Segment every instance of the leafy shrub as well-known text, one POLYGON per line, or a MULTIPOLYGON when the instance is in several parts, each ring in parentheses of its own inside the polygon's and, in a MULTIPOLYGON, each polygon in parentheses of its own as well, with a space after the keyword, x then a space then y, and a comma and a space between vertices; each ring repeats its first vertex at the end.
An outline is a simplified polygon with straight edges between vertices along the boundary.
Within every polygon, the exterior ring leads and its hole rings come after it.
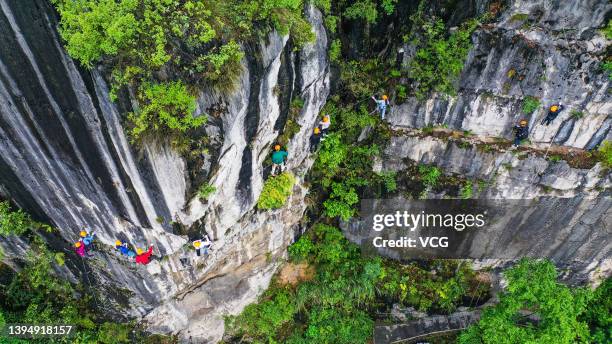
POLYGON ((287 249, 291 258, 296 261, 301 261, 306 259, 314 250, 314 245, 312 241, 306 236, 299 237, 301 238, 287 249))
POLYGON ((197 58, 194 64, 195 71, 202 74, 209 82, 220 87, 221 89, 228 90, 233 86, 240 75, 242 71, 242 66, 240 62, 244 56, 244 53, 236 42, 232 41, 218 48, 216 48, 206 54, 197 58))
POLYGON ((144 136, 154 134, 164 135, 171 134, 183 133, 190 129, 196 128, 204 124, 207 120, 206 116, 193 117, 193 113, 196 107, 195 97, 189 93, 185 85, 180 81, 175 82, 163 83, 156 84, 150 83, 143 84, 140 88, 138 95, 141 107, 135 112, 128 114, 128 119, 132 126, 130 134, 134 140, 140 139, 144 136))
POLYGON ((442 173, 440 169, 435 166, 419 165, 418 172, 419 170, 420 178, 424 185, 429 187, 433 187, 437 184, 438 180, 442 173))
POLYGON ((601 145, 598 150, 598 153, 599 159, 602 163, 605 168, 611 169, 612 167, 612 141, 606 140, 601 145))
POLYGON ((207 183, 201 185, 198 191, 198 195, 201 199, 205 199, 206 200, 216 191, 216 187, 207 183))
POLYGON ((339 216, 342 220, 346 221, 354 215, 355 211, 354 207, 359 201, 359 197, 356 192, 355 188, 343 183, 337 183, 335 182, 331 184, 332 191, 328 199, 323 204, 325 210, 325 214, 329 217, 334 217, 339 216))
POLYGON ((341 43, 339 39, 336 39, 332 41, 332 42, 329 49, 329 55, 330 61, 335 62, 336 62, 340 61, 341 53, 341 43))
POLYGON ((415 92, 418 99, 423 99, 431 92, 439 92, 451 95, 455 95, 455 85, 463 68, 468 53, 472 46, 471 35, 479 23, 476 19, 469 20, 462 24, 457 31, 447 35, 444 23, 441 19, 424 15, 424 2, 421 2, 418 11, 410 17, 413 27, 418 29, 412 35, 412 40, 418 47, 415 56, 410 64, 409 76, 416 82, 415 92))
POLYGON ((375 3, 371 0, 358 0, 345 9, 344 15, 350 19, 363 19, 367 23, 371 24, 376 22, 378 16, 378 12, 375 3))
POLYGON ((605 62, 601 65, 603 70, 608 73, 608 77, 611 81, 612 79, 612 61, 608 61, 606 62, 605 62))
POLYGON ((257 204, 259 209, 264 210, 277 209, 283 206, 292 192, 295 182, 295 178, 290 172, 284 172, 279 175, 269 177, 265 183, 257 204))
POLYGON ((586 302, 590 299, 590 290, 583 288, 577 288, 573 290, 557 281, 557 272, 553 264, 549 261, 538 261, 523 259, 517 265, 505 272, 509 284, 505 292, 501 293, 498 304, 485 310, 482 315, 480 321, 461 334, 458 342, 462 344, 473 343, 524 343, 528 342, 537 343, 573 343, 590 338, 586 323, 579 320, 579 315, 585 311, 586 302), (528 311, 539 318, 538 323, 531 323, 520 311, 528 311), (512 332, 512 338, 507 337, 512 332))
POLYGON ((522 110, 522 112, 526 115, 528 115, 532 113, 538 109, 540 105, 540 100, 537 98, 532 96, 528 96, 523 99, 522 110))
POLYGON ((473 192, 473 183, 470 181, 466 181, 466 183, 461 187, 460 192, 460 197, 463 199, 468 199, 472 198, 473 192))
POLYGON ((591 299, 586 308, 586 312, 581 317, 581 319, 589 324, 591 335, 591 343, 612 343, 612 317, 610 316, 612 313, 612 278, 609 277, 595 290, 593 299, 591 299))
POLYGON ((35 223, 28 214, 19 209, 13 212, 8 201, 0 201, 0 235, 4 236, 15 235, 19 236, 25 234, 35 223))

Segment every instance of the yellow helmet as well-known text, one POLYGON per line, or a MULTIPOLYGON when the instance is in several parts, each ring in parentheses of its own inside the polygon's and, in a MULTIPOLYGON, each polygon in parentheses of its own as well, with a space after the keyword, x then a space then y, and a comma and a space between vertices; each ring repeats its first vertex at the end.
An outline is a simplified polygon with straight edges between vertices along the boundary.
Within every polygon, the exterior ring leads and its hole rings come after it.
POLYGON ((280 145, 275 145, 274 148, 275 151, 280 151, 281 147, 280 145))
POLYGON ((329 122, 329 117, 328 116, 324 116, 323 118, 323 122, 327 122, 325 123, 329 122))
POLYGON ((554 105, 550 107, 550 111, 555 112, 557 112, 558 108, 558 106, 556 105, 554 105))
POLYGON ((80 231, 80 236, 83 237, 87 236, 87 232, 85 230, 81 230, 83 231, 80 231))
POLYGON ((115 245, 116 246, 121 246, 122 244, 122 242, 120 240, 116 240, 115 245))
POLYGON ((197 241, 196 241, 193 243, 194 247, 199 248, 201 246, 201 242, 199 240, 197 241))
POLYGON ((383 95, 382 98, 384 100, 388 100, 388 96, 387 95, 383 95))
POLYGON ((81 245, 82 245, 80 241, 77 242, 73 245, 77 248, 81 247, 81 245))
POLYGON ((315 127, 314 130, 314 134, 319 134, 320 133, 320 129, 317 127, 315 127))
POLYGON ((144 251, 142 249, 138 248, 136 250, 137 255, 140 255, 144 253, 144 251))

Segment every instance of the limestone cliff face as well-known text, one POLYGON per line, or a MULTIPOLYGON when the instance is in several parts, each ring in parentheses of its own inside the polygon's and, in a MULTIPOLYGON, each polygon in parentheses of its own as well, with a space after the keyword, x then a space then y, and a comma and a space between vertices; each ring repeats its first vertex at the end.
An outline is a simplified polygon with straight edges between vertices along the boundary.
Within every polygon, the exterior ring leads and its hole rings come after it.
MULTIPOLYGON (((599 164, 580 163, 580 159, 604 140, 611 138, 612 104, 607 73, 602 72, 601 65, 608 53, 610 42, 597 30, 606 25, 612 6, 608 1, 506 1, 497 19, 477 29, 471 38, 474 43, 459 79, 458 92, 455 97, 434 96, 422 102, 412 97, 391 109, 389 118, 394 134, 377 169, 403 172, 413 163, 435 164, 448 173, 475 181, 485 181, 488 185, 483 191, 474 186, 474 198, 515 199, 531 199, 539 197, 552 197, 534 212, 509 214, 505 220, 522 218, 527 226, 513 237, 505 238, 503 244, 525 253, 539 246, 542 255, 556 260, 558 264, 572 271, 570 279, 582 281, 608 275, 612 269, 612 244, 608 238, 612 216, 610 209, 610 173, 599 164), (498 138, 512 139, 512 127, 522 118, 529 119, 530 141, 528 148, 513 151, 498 138), (527 242, 515 238, 543 227, 546 221, 559 221, 555 237, 541 236, 527 242), (558 102, 565 104, 565 110, 548 127, 541 123, 549 106, 558 102), (524 114, 521 108, 526 95, 539 98, 542 105, 531 114, 524 114), (427 126, 439 126, 431 135, 424 134, 421 129, 427 126), (556 198, 567 198, 560 207, 556 198), (582 116, 572 116, 579 111, 582 116), (461 131, 471 133, 464 136, 461 131)), ((500 243, 495 233, 488 233, 468 239, 485 246, 500 243)), ((488 10, 488 3, 477 1, 465 9, 473 11, 470 16, 478 15, 488 10)), ((415 50, 407 44, 403 63, 408 65, 415 50)), ((444 196, 431 193, 427 196, 435 198, 444 196)))
MULTIPOLYGON (((424 103, 412 98, 394 108, 389 116, 390 121, 397 126, 417 127, 445 124, 452 128, 472 131, 475 135, 510 137, 512 126, 525 117, 529 120, 531 141, 548 142, 581 148, 592 149, 606 138, 610 139, 612 104, 609 88, 610 79, 600 68, 610 42, 597 30, 607 24, 606 14, 612 9, 610 2, 599 0, 583 1, 509 1, 503 5, 503 11, 495 21, 480 28, 471 36, 475 47, 470 51, 459 81, 459 91, 456 97, 448 99, 441 96, 432 97, 424 103), (567 107, 551 125, 545 126, 540 124, 549 106, 559 101, 567 107), (540 98, 542 106, 532 114, 522 114, 522 102, 527 95, 540 98), (581 112, 582 118, 572 117, 572 109, 581 112)), ((487 2, 477 2, 477 6, 464 6, 473 10, 472 16, 479 15, 488 10, 487 2)), ((410 46, 406 46, 403 64, 408 64, 415 52, 410 46)))
MULTIPOLYGON (((104 307, 118 315, 143 317, 153 331, 178 333, 185 341, 216 342, 223 336, 223 314, 235 314, 264 291, 293 237, 304 210, 305 188, 302 181, 312 162, 308 155, 308 138, 329 93, 328 43, 320 12, 312 7, 306 11, 318 40, 295 53, 288 39, 272 32, 264 41, 245 46, 244 71, 234 92, 226 93, 203 89, 198 99, 198 112, 211 115, 204 130, 211 143, 211 152, 195 153, 203 163, 195 167, 165 144, 148 144, 138 150, 130 144, 121 124, 126 112, 131 111, 130 101, 111 102, 103 69, 85 71, 66 55, 56 31, 56 14, 46 0, 0 0, 0 152, 0 194, 60 230, 48 239, 56 249, 65 249, 83 227, 97 232, 100 243, 96 257, 85 264, 71 258, 60 272, 70 279, 84 281, 84 271, 105 300, 104 307), (254 209, 268 172, 265 167, 272 145, 289 118, 289 101, 299 96, 305 104, 294 119, 301 128, 289 143, 289 166, 299 180, 286 207, 270 213, 254 209), (142 268, 115 256, 110 245, 120 238, 141 247, 152 244, 159 259, 142 268), (188 248, 188 236, 179 234, 171 222, 176 222, 193 231, 207 231, 215 241, 210 257, 197 259, 188 248), (191 174, 197 173, 218 190, 205 202, 192 196, 198 187, 191 174)), ((596 29, 603 26, 612 6, 606 0, 558 1, 507 1, 495 23, 479 28, 472 37, 474 44, 460 79, 458 96, 448 99, 437 95, 423 102, 412 99, 392 107, 388 118, 396 133, 376 168, 402 172, 410 161, 438 164, 448 172, 468 178, 487 179, 496 174, 493 185, 478 196, 496 198, 529 198, 544 196, 599 199, 594 208, 574 207, 566 210, 576 221, 564 230, 566 241, 549 254, 553 257, 579 258, 585 263, 576 268, 586 275, 609 271, 610 246, 598 245, 582 224, 598 224, 610 229, 609 195, 610 177, 599 165, 585 167, 551 161, 533 152, 515 154, 503 148, 493 150, 462 146, 447 139, 418 136, 414 131, 428 125, 445 124, 451 129, 472 131, 475 140, 511 136, 510 128, 521 118, 522 99, 527 95, 540 97, 543 106, 561 100, 567 107, 549 127, 539 124, 545 113, 544 107, 528 115, 534 147, 544 151, 551 140, 559 146, 591 149, 610 136, 612 102, 607 77, 598 69, 609 43, 596 29), (583 112, 581 119, 570 116, 573 109, 583 112)), ((16 239, 1 239, 0 243, 9 261, 23 255, 28 246, 16 239)), ((487 10, 487 1, 464 1, 472 17, 487 10)), ((403 63, 411 61, 409 46, 403 63)))
MULTIPOLYGON (((329 92, 327 40, 320 12, 312 7, 306 12, 318 39, 299 52, 294 51, 287 38, 272 32, 263 42, 245 47, 248 52, 243 62, 244 71, 235 91, 226 94, 204 89, 198 99, 199 113, 211 113, 211 120, 205 129, 212 143, 211 153, 199 156, 204 161, 200 171, 217 190, 206 202, 192 196, 199 185, 190 185, 188 162, 165 144, 148 144, 138 150, 130 144, 122 126, 123 115, 130 110, 130 102, 111 103, 102 70, 85 71, 66 55, 58 36, 56 15, 47 1, 1 0, 0 5, 0 34, 3 39, 0 56, 0 193, 42 220, 47 221, 59 229, 59 237, 53 237, 52 245, 57 249, 68 247, 83 227, 96 232, 100 244, 95 258, 82 263, 69 259, 63 274, 74 281, 81 278, 84 270, 109 307, 119 315, 146 316, 153 330, 179 333, 184 338, 191 337, 199 342, 219 341, 223 332, 222 315, 239 311, 266 287, 288 244, 294 240, 293 226, 302 218, 306 190, 298 183, 287 206, 277 211, 257 212, 255 205, 263 186, 265 161, 275 140, 287 121, 290 99, 297 96, 304 100, 304 106, 294 119, 301 129, 289 142, 290 161, 289 166, 300 181, 312 161, 308 158, 308 139, 329 92), (154 255, 164 257, 144 267, 123 260, 111 251, 116 239, 126 240, 140 247, 155 245, 154 255), (171 222, 177 222, 196 231, 206 231, 214 241, 214 249, 209 257, 197 259, 194 252, 186 249, 190 243, 187 236, 177 234, 171 222)), ((15 239, 0 242, 9 260, 21 256, 27 246, 15 239)))

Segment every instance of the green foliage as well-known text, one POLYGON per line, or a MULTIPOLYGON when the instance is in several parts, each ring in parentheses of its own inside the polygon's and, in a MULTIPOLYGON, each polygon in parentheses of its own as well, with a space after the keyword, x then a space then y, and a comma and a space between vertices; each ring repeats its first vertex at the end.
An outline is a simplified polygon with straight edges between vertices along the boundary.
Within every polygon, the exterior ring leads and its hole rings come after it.
POLYGON ((138 22, 134 14, 138 6, 138 0, 129 0, 119 1, 111 0, 89 1, 73 1, 51 0, 61 14, 60 34, 67 43, 66 48, 69 54, 90 69, 103 55, 116 55, 124 49, 135 43, 138 32, 138 22))
MULTIPOLYGON (((377 21, 379 14, 379 10, 376 1, 370 0, 358 0, 351 4, 345 9, 344 14, 347 18, 352 19, 362 19, 366 21, 366 23, 371 24, 375 23, 377 21)), ((394 12, 397 0, 380 0, 380 6, 385 14, 390 15, 394 12)))
POLYGON ((431 92, 438 92, 450 95, 455 95, 455 87, 468 53, 472 46, 471 35, 480 22, 475 19, 471 19, 462 24, 457 31, 447 35, 444 23, 441 19, 424 15, 422 2, 417 12, 410 17, 415 31, 412 35, 412 40, 418 47, 415 56, 410 64, 409 76, 416 83, 415 92, 418 99, 423 99, 431 92))
POLYGON ((522 112, 526 115, 528 115, 532 113, 538 109, 540 105, 540 99, 532 96, 528 96, 523 99, 522 108, 522 112))
POLYGON ((575 109, 570 112, 571 117, 577 120, 582 118, 583 116, 584 118, 584 113, 581 111, 575 109))
POLYGON ((352 217, 355 211, 354 207, 359 201, 359 197, 354 187, 349 186, 345 183, 339 183, 333 182, 331 186, 332 187, 332 191, 327 200, 323 204, 326 216, 334 218, 333 217, 339 216, 342 220, 346 221, 352 217))
POLYGON ((283 206, 292 192, 295 181, 295 177, 289 172, 284 172, 277 176, 271 176, 265 183, 257 204, 259 209, 264 210, 277 209, 283 206))
POLYGON ((612 20, 609 20, 607 24, 602 30, 602 32, 607 39, 612 39, 612 20))
POLYGON ((287 343, 340 343, 353 344, 370 342, 374 324, 369 314, 379 304, 393 302, 416 306, 425 311, 430 308, 454 310, 463 297, 471 297, 473 291, 486 292, 487 288, 471 288, 475 283, 475 274, 468 265, 455 262, 437 262, 424 268, 416 264, 400 265, 393 261, 378 257, 370 258, 361 256, 358 246, 349 242, 338 228, 322 224, 316 224, 293 245, 289 249, 291 257, 316 269, 313 279, 302 282, 293 288, 272 282, 272 286, 260 299, 259 304, 248 306, 238 317, 229 317, 226 321, 229 336, 248 342, 287 343))
POLYGON ((599 159, 602 163, 604 167, 608 169, 612 169, 612 141, 606 140, 601 145, 598 150, 597 154, 599 159))
POLYGON ((595 291, 593 297, 586 307, 586 311, 581 317, 581 319, 589 324, 591 335, 591 342, 596 343, 612 343, 612 278, 607 278, 595 291))
POLYGON ((106 322, 100 326, 98 334, 98 342, 106 344, 111 344, 130 343, 129 334, 131 330, 130 325, 106 322))
POLYGON ((470 181, 466 181, 464 185, 461 188, 459 192, 461 198, 464 199, 468 199, 472 198, 473 194, 473 183, 470 181))
POLYGON ((203 184, 202 184, 198 190, 198 194, 199 198, 207 200, 216 190, 216 187, 207 183, 203 184))
POLYGON ((190 129, 196 128, 204 124, 207 120, 206 116, 193 117, 193 113, 196 107, 195 97, 189 93, 186 86, 181 81, 162 83, 157 84, 145 83, 140 87, 138 96, 142 107, 135 112, 128 114, 128 119, 131 124, 130 134, 135 141, 143 138, 143 136, 155 134, 160 135, 174 135, 183 133, 190 129))
POLYGON ((341 43, 339 39, 336 39, 332 41, 332 42, 329 49, 329 57, 331 62, 339 62, 341 57, 341 43))
POLYGON ((604 71, 608 73, 608 77, 611 81, 612 79, 612 60, 605 61, 607 62, 602 63, 601 67, 604 71))
POLYGON ((376 22, 378 14, 377 8, 375 3, 370 0, 359 0, 347 7, 344 13, 345 16, 350 19, 361 19, 365 20, 369 24, 376 22))
POLYGON ((339 19, 339 17, 332 15, 327 15, 324 20, 324 24, 327 29, 330 33, 334 34, 338 31, 337 30, 339 19))
POLYGON ((424 185, 428 187, 432 187, 436 186, 439 178, 442 174, 441 170, 435 166, 423 165, 419 165, 418 170, 420 175, 420 179, 424 185))
POLYGON ((274 343, 274 338, 281 329, 291 324, 293 317, 297 310, 294 299, 289 290, 282 289, 278 290, 272 289, 262 295, 262 303, 248 305, 239 316, 232 319, 230 327, 239 329, 243 334, 269 342, 274 343))
POLYGON ((236 42, 231 41, 219 48, 215 48, 206 54, 198 57, 194 63, 194 70, 199 73, 211 83, 218 86, 222 89, 228 90, 233 86, 234 81, 238 79, 242 71, 242 67, 240 62, 244 56, 244 53, 236 42))
POLYGON ((15 235, 19 236, 24 234, 35 225, 35 223, 28 214, 19 209, 13 212, 8 201, 0 201, 0 235, 4 236, 15 235))
POLYGON ((590 290, 581 288, 571 289, 557 281, 557 272, 553 264, 548 261, 538 261, 523 259, 517 265, 505 272, 508 283, 506 291, 501 294, 497 305, 486 309, 483 313, 479 322, 471 327, 460 336, 459 343, 494 343, 498 344, 513 343, 573 343, 587 340, 589 336, 588 328, 585 322, 578 320, 578 316, 586 310, 586 305, 590 297, 590 290), (540 320, 536 323, 529 320, 526 314, 533 314, 538 316, 540 320))

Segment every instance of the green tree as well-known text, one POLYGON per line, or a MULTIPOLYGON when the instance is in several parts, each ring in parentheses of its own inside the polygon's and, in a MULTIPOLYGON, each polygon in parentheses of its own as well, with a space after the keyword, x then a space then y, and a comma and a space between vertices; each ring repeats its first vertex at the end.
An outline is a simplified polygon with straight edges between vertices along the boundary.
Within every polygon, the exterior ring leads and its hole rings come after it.
POLYGON ((10 205, 8 201, 0 201, 0 235, 4 236, 13 235, 23 235, 36 224, 34 222, 28 214, 19 209, 13 212, 10 205))
POLYGON ((515 266, 505 272, 508 283, 507 290, 500 295, 498 305, 485 309, 479 322, 460 335, 459 344, 481 343, 485 344, 554 343, 573 343, 587 341, 589 337, 588 325, 579 319, 580 315, 586 310, 586 305, 591 295, 589 289, 577 288, 573 290, 557 281, 557 270, 551 262, 545 260, 539 261, 523 259, 515 266), (538 321, 530 321, 530 316, 538 317, 538 321))
POLYGON ((196 106, 195 97, 189 93, 186 86, 180 81, 164 83, 146 83, 141 86, 139 94, 140 108, 135 112, 128 114, 128 119, 131 123, 132 127, 130 131, 132 138, 136 140, 141 139, 143 135, 155 133, 158 134, 178 134, 183 133, 190 129, 196 128, 204 124, 207 120, 206 116, 201 115, 196 117, 193 116, 196 106))

